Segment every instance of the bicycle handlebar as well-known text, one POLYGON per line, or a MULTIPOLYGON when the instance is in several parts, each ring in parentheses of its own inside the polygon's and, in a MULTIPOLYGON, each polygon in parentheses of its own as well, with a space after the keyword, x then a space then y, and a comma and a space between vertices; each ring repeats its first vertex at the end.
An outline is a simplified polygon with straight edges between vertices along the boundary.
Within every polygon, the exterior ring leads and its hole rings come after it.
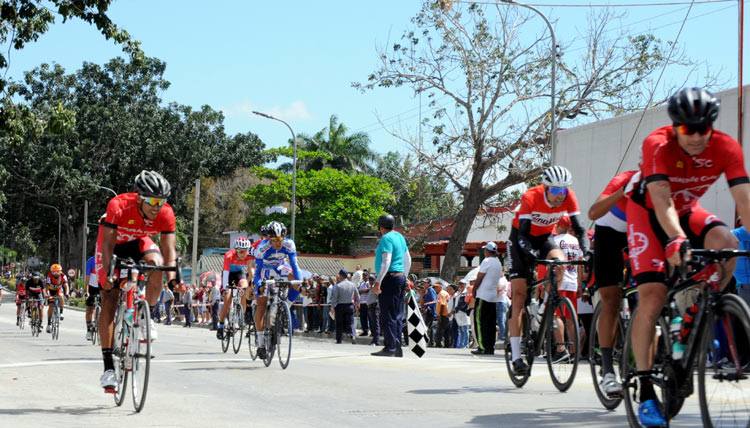
POLYGON ((536 264, 547 265, 557 266, 564 265, 588 265, 590 262, 586 260, 569 260, 565 261, 557 259, 539 259, 534 261, 536 264))
POLYGON ((269 280, 265 280, 264 283, 266 285, 282 284, 283 285, 294 285, 301 284, 305 281, 301 280, 295 280, 287 281, 271 279, 269 280))
POLYGON ((179 284, 182 280, 181 275, 181 266, 182 258, 178 257, 176 261, 177 262, 176 266, 155 266, 149 265, 144 261, 142 260, 137 263, 132 260, 132 258, 123 259, 113 255, 110 261, 108 276, 112 278, 115 269, 129 269, 134 268, 145 272, 157 270, 167 272, 171 271, 176 273, 176 279, 179 284))

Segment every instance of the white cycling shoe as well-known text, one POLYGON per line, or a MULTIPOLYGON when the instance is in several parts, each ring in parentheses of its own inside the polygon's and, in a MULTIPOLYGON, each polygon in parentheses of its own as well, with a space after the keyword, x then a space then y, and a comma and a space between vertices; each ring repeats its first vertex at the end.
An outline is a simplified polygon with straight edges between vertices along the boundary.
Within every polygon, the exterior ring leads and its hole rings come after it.
MULTIPOLYGON (((151 342, 152 342, 158 339, 158 333, 156 329, 155 324, 154 322, 149 322, 150 330, 150 336, 151 342)), ((145 326, 141 326, 141 332, 140 330, 141 338, 142 339, 146 337, 146 335, 145 326)))
POLYGON ((93 336, 93 332, 91 330, 87 330, 86 336, 86 340, 88 341, 92 340, 93 336))
POLYGON ((601 382, 601 386, 602 390, 607 396, 612 397, 617 397, 622 396, 623 392, 623 388, 621 384, 617 380, 615 373, 606 373, 603 377, 601 382))
POLYGON ((101 384, 102 388, 108 392, 110 391, 114 392, 117 383, 116 380, 116 375, 114 370, 106 370, 101 377, 101 384))

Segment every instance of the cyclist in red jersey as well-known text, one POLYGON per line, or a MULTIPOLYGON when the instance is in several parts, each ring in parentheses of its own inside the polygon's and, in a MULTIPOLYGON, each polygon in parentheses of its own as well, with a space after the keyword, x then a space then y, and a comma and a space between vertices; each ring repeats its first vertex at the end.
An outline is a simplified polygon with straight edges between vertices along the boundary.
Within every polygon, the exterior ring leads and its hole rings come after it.
MULTIPOLYGON (((174 211, 165 199, 171 195, 171 187, 165 178, 158 173, 144 170, 135 179, 133 193, 120 194, 109 201, 105 218, 101 223, 96 248, 96 263, 97 275, 101 288, 101 310, 99 328, 105 370, 100 383, 107 393, 114 393, 115 375, 112 357, 113 335, 113 321, 119 295, 119 284, 113 282, 114 278, 108 277, 109 265, 112 255, 124 258, 130 257, 136 262, 143 260, 150 265, 175 266, 177 260, 174 211), (160 233, 160 247, 153 242, 150 237, 160 233)), ((149 274, 146 297, 152 313, 162 288, 163 273, 156 271, 149 274)), ((175 272, 166 272, 171 289, 176 285, 175 272)), ((151 339, 155 340, 157 336, 154 323, 150 323, 151 327, 151 339)))
MULTIPOLYGON (((554 226, 565 213, 570 217, 571 225, 578 239, 581 251, 588 257, 589 251, 588 235, 578 219, 580 214, 576 196, 570 187, 572 183, 572 176, 568 170, 561 166, 551 166, 542 173, 542 184, 526 191, 522 197, 519 209, 513 222, 507 249, 508 253, 507 263, 509 264, 512 293, 512 316, 509 327, 513 370, 520 375, 528 372, 529 366, 522 360, 520 341, 522 319, 521 314, 524 307, 527 294, 527 285, 532 261, 540 257, 549 259, 554 258, 566 260, 564 253, 551 238, 554 226)), ((558 280, 562 281, 564 267, 559 267, 558 280)), ((539 311, 543 310, 542 304, 539 311)))
POLYGON ((22 301, 26 299, 26 286, 25 288, 26 277, 22 276, 19 280, 16 285, 16 297, 15 302, 17 306, 17 321, 16 325, 18 326, 20 324, 21 306, 22 301))
MULTIPOLYGON (((241 236, 236 239, 235 244, 235 248, 227 252, 224 256, 222 283, 224 304, 221 311, 216 335, 219 340, 223 340, 224 336, 223 331, 225 319, 229 313, 233 299, 231 290, 225 287, 232 285, 240 287, 241 293, 248 294, 248 273, 254 276, 254 269, 255 265, 254 258, 251 254, 251 242, 246 238, 241 236)), ((242 298, 242 294, 238 294, 243 308, 243 313, 245 313, 246 298, 242 298)))
POLYGON ((57 299, 60 310, 60 321, 64 319, 63 313, 64 305, 63 295, 68 296, 69 295, 68 282, 66 275, 62 273, 62 267, 58 264, 53 264, 50 269, 50 271, 45 280, 45 285, 48 291, 49 301, 47 317, 48 322, 46 332, 51 334, 51 321, 55 299, 57 299))
MULTIPOLYGON (((738 212, 742 217, 750 216, 750 181, 744 167, 743 153, 738 143, 728 135, 713 129, 713 123, 718 116, 720 103, 709 91, 699 88, 686 88, 679 91, 668 100, 668 112, 673 125, 660 128, 651 133, 642 144, 641 178, 629 193, 630 199, 627 204, 627 232, 630 262, 634 278, 639 287, 639 306, 633 321, 633 346, 640 383, 640 397, 639 416, 643 426, 663 426, 668 423, 661 414, 650 377, 651 363, 649 350, 655 330, 655 322, 665 303, 667 289, 665 285, 665 261, 676 266, 682 263, 681 248, 737 248, 737 241, 728 227, 716 216, 697 205, 697 201, 721 175, 725 175, 738 212)), ((725 265, 728 272, 734 272, 735 259, 725 265)))

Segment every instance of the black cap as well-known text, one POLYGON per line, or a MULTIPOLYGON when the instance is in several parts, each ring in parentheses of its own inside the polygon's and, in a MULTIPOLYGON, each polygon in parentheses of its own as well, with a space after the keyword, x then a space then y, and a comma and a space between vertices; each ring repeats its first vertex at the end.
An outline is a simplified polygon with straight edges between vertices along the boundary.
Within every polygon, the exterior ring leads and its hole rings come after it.
POLYGON ((386 229, 392 229, 395 225, 395 218, 390 214, 385 214, 381 215, 378 220, 378 225, 386 229))
POLYGON ((345 268, 342 268, 339 273, 339 275, 343 276, 344 278, 348 277, 349 273, 345 268))

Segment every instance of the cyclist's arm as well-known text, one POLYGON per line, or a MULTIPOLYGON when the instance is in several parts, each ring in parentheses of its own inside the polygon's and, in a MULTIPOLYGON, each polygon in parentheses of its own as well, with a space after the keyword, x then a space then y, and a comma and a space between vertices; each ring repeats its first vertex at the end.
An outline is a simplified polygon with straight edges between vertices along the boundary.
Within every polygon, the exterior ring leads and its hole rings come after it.
POLYGON ((533 252, 534 250, 530 240, 531 220, 525 218, 523 219, 519 219, 518 238, 520 248, 529 256, 536 257, 533 252))
MULTIPOLYGON (((738 214, 744 219, 750 219, 750 184, 742 183, 730 187, 730 191, 736 204, 738 214)), ((742 221, 746 231, 750 232, 750 221, 742 221)))
POLYGON ((588 214, 589 219, 593 221, 603 216, 615 206, 624 195, 624 187, 622 187, 615 192, 609 195, 605 196, 600 195, 590 208, 588 214))
POLYGON ((583 254, 587 254, 590 249, 590 245, 587 232, 581 224, 579 220, 580 215, 574 215, 570 217, 571 225, 577 237, 581 250, 583 254))
MULTIPOLYGON (((165 266, 177 266, 176 235, 174 232, 167 233, 163 231, 160 236, 161 246, 163 257, 163 262, 165 266)), ((170 272, 165 272, 167 276, 167 281, 170 281, 176 278, 176 272, 168 271, 170 272)))
POLYGON ((291 268, 292 268, 293 276, 295 280, 300 280, 301 278, 297 261, 297 256, 296 252, 288 254, 288 256, 291 268))
POLYGON ((117 231, 116 227, 111 227, 106 224, 101 227, 102 239, 102 255, 103 271, 107 277, 99 280, 103 289, 108 290, 112 288, 112 279, 108 277, 110 262, 113 255, 117 236, 117 231))
POLYGON ((675 208, 673 200, 671 198, 671 189, 668 181, 664 180, 660 180, 651 182, 647 184, 647 189, 653 203, 655 212, 658 222, 669 238, 677 236, 686 238, 687 236, 681 227, 679 221, 679 217, 675 208))
POLYGON ((257 258, 256 256, 256 267, 253 282, 257 288, 258 287, 261 286, 261 273, 263 266, 263 259, 261 258, 257 258))

